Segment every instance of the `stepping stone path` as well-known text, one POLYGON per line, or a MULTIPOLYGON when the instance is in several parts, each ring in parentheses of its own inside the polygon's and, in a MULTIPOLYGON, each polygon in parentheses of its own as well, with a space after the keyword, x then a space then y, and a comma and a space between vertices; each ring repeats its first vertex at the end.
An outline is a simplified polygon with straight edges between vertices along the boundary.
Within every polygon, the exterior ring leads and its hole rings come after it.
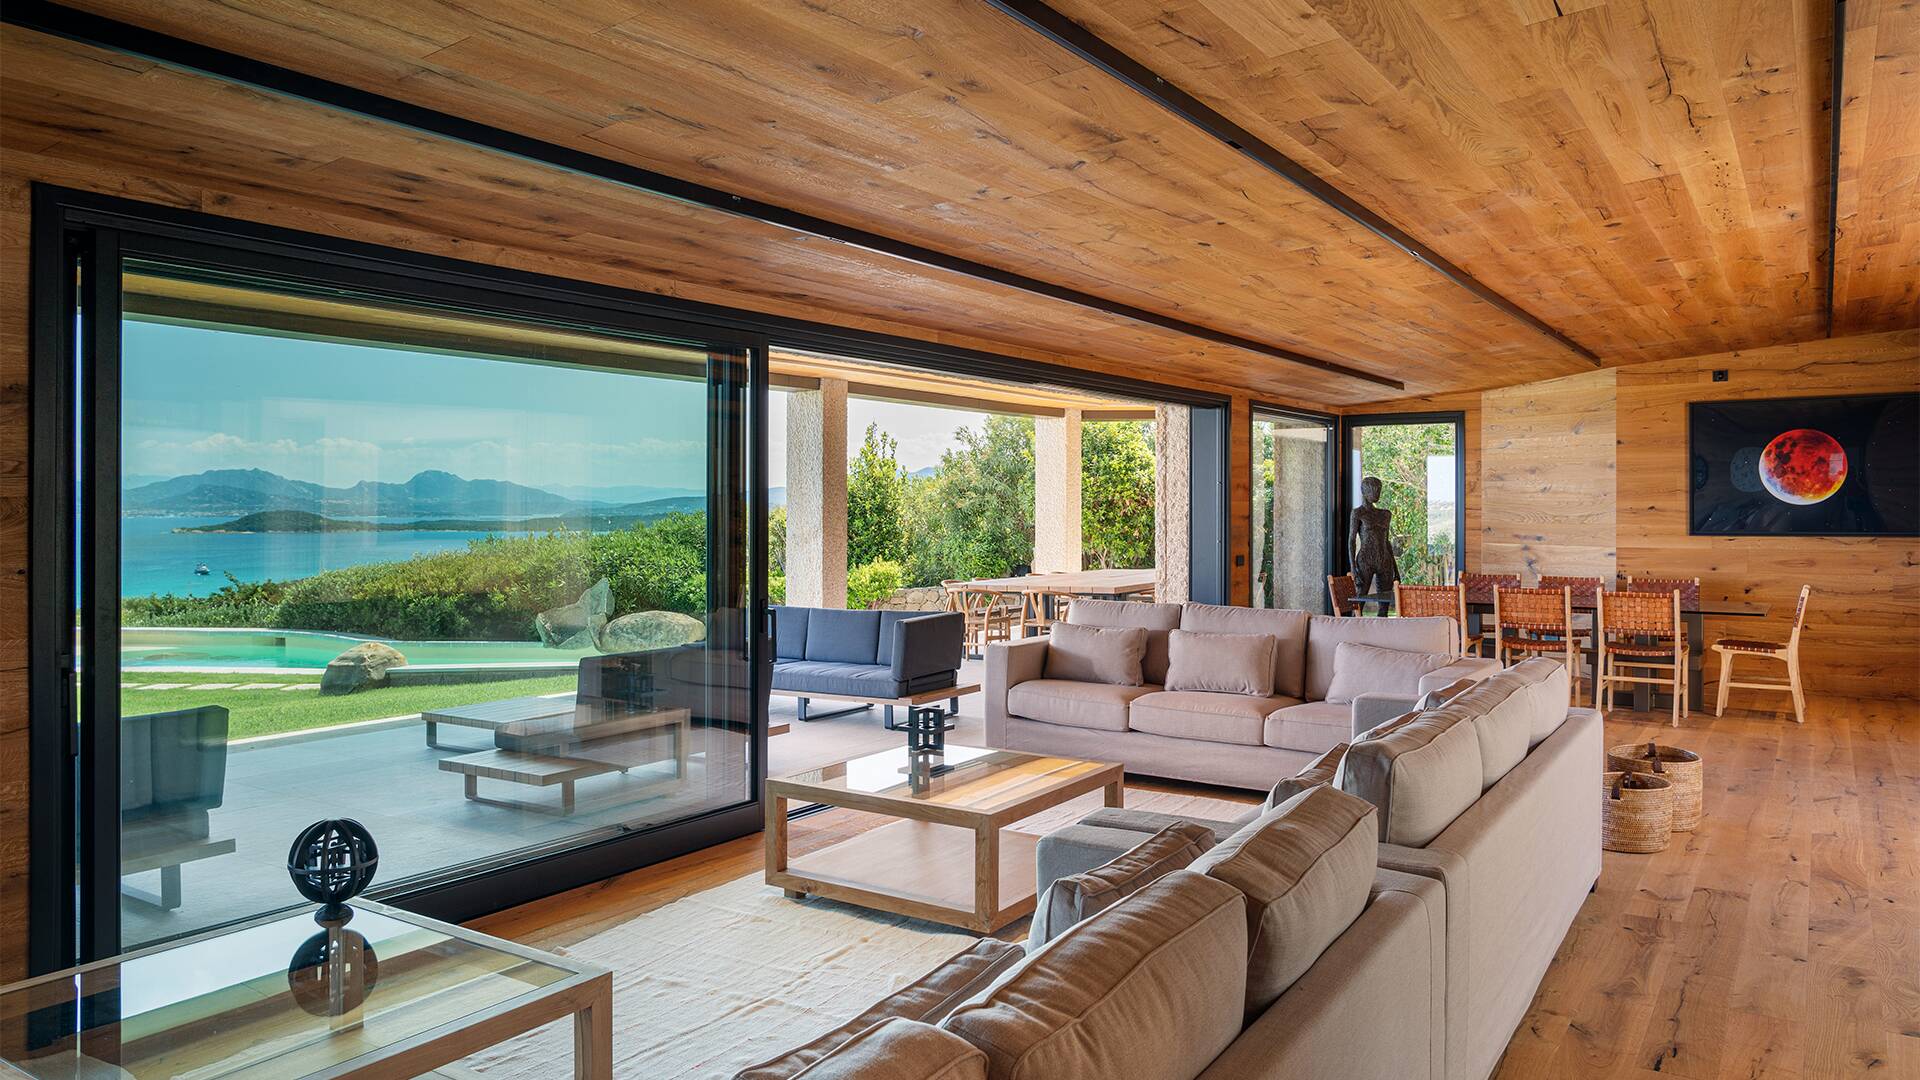
POLYGON ((237 684, 228 682, 196 684, 182 683, 161 683, 145 684, 123 683, 120 689, 138 691, 185 690, 199 690, 203 691, 226 690, 253 691, 262 690, 290 691, 301 690, 319 690, 320 683, 283 684, 275 683, 259 683, 237 684))

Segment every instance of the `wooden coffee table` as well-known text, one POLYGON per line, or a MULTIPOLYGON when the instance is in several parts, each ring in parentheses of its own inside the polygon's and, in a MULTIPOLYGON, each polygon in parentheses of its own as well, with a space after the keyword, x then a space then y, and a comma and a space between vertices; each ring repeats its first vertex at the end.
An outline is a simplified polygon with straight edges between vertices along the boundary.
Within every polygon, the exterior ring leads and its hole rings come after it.
POLYGON ((789 897, 819 896, 990 934, 1031 913, 1035 905, 1035 836, 1006 830, 1011 823, 1103 787, 1106 806, 1122 806, 1124 773, 1122 765, 951 745, 941 755, 913 754, 901 747, 766 781, 766 882, 785 888, 789 897), (790 800, 856 809, 899 819, 805 856, 788 856, 787 808, 790 800))

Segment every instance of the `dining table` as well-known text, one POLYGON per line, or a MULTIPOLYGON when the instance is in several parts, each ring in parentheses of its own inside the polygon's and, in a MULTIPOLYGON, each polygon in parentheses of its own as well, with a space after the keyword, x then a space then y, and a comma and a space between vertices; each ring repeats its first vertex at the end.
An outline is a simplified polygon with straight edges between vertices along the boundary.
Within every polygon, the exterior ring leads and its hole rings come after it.
MULTIPOLYGON (((1705 618, 1764 618, 1770 613, 1770 604, 1706 599, 1688 600, 1683 598, 1680 614, 1686 627, 1688 646, 1688 692, 1693 708, 1703 702, 1704 658, 1707 648, 1704 629, 1705 618)), ((1494 614, 1492 589, 1470 589, 1466 598, 1468 636, 1481 635, 1484 618, 1494 614)), ((1640 712, 1659 706, 1667 700, 1647 684, 1633 684, 1633 708, 1640 712)), ((1392 594, 1364 594, 1353 597, 1357 611, 1361 605, 1372 605, 1376 614, 1384 615, 1394 604, 1392 594)), ((1598 642, 1590 632, 1586 637, 1590 647, 1581 650, 1593 670, 1598 671, 1598 642)), ((1575 614, 1593 614, 1596 603, 1575 593, 1572 605, 1575 614)))
MULTIPOLYGON (((1007 577, 978 579, 959 582, 958 586, 966 590, 1011 595, 1018 594, 1025 598, 1037 596, 1048 619, 1057 617, 1055 599, 1061 596, 1090 599, 1123 600, 1152 595, 1156 587, 1157 573, 1154 567, 1128 569, 1113 568, 1062 572, 1046 572, 1007 577)), ((1025 632, 1029 636, 1038 632, 1035 626, 1027 626, 1025 632)))

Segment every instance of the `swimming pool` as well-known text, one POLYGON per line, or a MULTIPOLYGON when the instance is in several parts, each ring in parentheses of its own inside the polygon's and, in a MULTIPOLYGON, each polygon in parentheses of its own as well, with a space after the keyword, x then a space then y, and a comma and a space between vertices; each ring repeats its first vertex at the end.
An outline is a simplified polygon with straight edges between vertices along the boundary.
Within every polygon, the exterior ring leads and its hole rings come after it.
POLYGON ((306 668, 318 670, 345 650, 367 641, 379 641, 400 650, 410 665, 446 665, 469 666, 569 662, 594 654, 594 650, 566 650, 547 648, 537 642, 457 641, 398 641, 334 633, 285 630, 185 628, 127 628, 122 631, 121 668, 306 668))

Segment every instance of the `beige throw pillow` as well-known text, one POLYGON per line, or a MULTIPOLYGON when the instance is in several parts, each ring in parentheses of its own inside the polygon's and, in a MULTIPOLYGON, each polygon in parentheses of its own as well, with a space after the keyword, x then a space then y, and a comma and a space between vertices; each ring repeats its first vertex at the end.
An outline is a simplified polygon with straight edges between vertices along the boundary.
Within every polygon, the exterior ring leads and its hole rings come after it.
POLYGON ((789 1080, 841 1049, 861 1034, 892 1018, 935 1025, 970 998, 988 988, 994 980, 1023 960, 1026 952, 1017 944, 986 938, 955 955, 927 974, 877 1002, 854 1018, 811 1041, 736 1074, 735 1080, 789 1080))
POLYGON ((1395 650, 1343 640, 1336 645, 1333 677, 1325 699, 1329 703, 1350 704, 1359 694, 1373 692, 1408 698, 1420 698, 1420 677, 1452 663, 1452 657, 1442 654, 1395 650))
POLYGON ((1328 786, 1319 786, 1298 794, 1253 821, 1194 862, 1189 869, 1232 885, 1247 898, 1249 958, 1244 1009, 1251 1021, 1283 994, 1360 914, 1369 896, 1377 863, 1377 826, 1374 808, 1365 801, 1328 786))
POLYGON ((1078 924, 1034 954, 983 1001, 961 1007, 943 1026, 986 1052, 993 1080, 1069 1080, 1073 1078, 1195 1078, 1241 1033, 1247 953, 1246 899, 1229 884, 1182 870, 1166 875, 1095 918, 1078 924))
POLYGON ((795 1080, 987 1080, 987 1059, 983 1052, 952 1033, 924 1023, 890 1018, 862 1031, 832 1053, 795 1075, 795 1080))
POLYGON ((1038 902, 1030 928, 1028 950, 1032 952, 1079 923, 1111 907, 1167 873, 1185 868, 1217 842, 1211 828, 1179 821, 1148 837, 1145 841, 1102 866, 1086 872, 1055 879, 1038 902))
POLYGON ((1273 696, 1275 671, 1274 654, 1276 643, 1272 636, 1261 634, 1222 634, 1175 630, 1169 633, 1169 665, 1165 689, 1169 691, 1204 691, 1266 697, 1273 696))
POLYGON ((1264 807, 1271 810, 1297 795, 1312 788, 1330 784, 1336 777, 1340 763, 1348 749, 1349 743, 1340 743, 1310 762, 1294 776, 1280 780, 1272 789, 1264 807))
POLYGON ((1143 628, 1106 628, 1055 622, 1050 631, 1044 674, 1048 679, 1130 686, 1143 685, 1142 666, 1146 651, 1148 631, 1143 628))

